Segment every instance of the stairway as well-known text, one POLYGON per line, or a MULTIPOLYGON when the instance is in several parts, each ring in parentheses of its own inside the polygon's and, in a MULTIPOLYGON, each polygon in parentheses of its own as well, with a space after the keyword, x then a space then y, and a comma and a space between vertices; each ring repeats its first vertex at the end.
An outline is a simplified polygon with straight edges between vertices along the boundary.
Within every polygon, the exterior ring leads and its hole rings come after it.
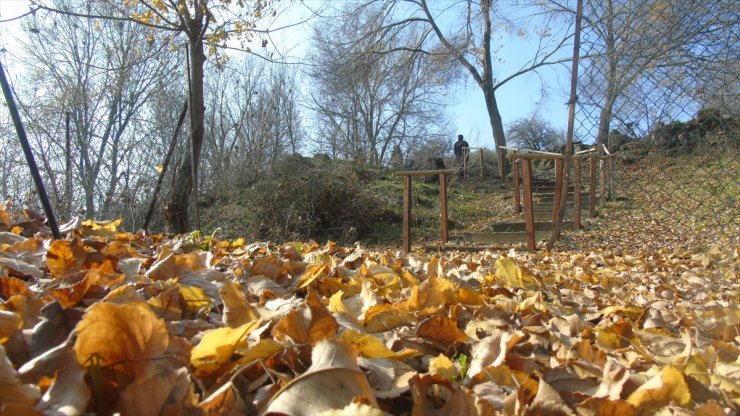
MULTIPOLYGON (((549 239, 553 226, 553 212, 555 197, 555 180, 548 180, 537 179, 531 181, 533 198, 535 240, 541 241, 549 239)), ((496 223, 491 226, 491 231, 479 233, 463 233, 463 240, 470 243, 489 244, 505 244, 527 242, 528 236, 523 216, 521 221, 496 223)), ((573 220, 573 215, 575 203, 575 194, 574 187, 570 185, 566 206, 566 215, 561 230, 575 230, 575 224, 573 220)), ((580 186, 580 194, 582 215, 589 212, 590 205, 590 193, 587 187, 580 186)), ((520 209, 517 213, 520 217, 524 209, 523 204, 514 204, 520 209)))

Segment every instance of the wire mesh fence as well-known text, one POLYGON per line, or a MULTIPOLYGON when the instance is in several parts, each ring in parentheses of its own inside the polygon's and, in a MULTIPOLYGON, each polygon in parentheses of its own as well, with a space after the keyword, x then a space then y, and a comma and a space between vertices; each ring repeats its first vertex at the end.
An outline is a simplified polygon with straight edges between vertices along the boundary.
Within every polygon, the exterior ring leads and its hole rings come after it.
POLYGON ((620 235, 660 246, 708 245, 722 243, 735 251, 740 233, 740 170, 740 27, 737 3, 733 1, 595 0, 584 3, 578 83, 578 108, 576 116, 575 139, 602 144, 615 156, 615 189, 608 204, 618 204, 627 209, 627 215, 612 222, 615 244, 619 244, 620 235))

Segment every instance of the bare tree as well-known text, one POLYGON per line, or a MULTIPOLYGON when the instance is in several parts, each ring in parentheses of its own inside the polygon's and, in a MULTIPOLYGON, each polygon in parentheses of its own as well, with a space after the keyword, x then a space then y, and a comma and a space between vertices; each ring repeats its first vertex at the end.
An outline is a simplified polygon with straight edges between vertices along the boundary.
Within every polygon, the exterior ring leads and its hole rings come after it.
MULTIPOLYGON (((71 196, 62 194, 71 187, 64 183, 71 180, 66 173, 65 156, 71 152, 86 217, 110 216, 122 180, 131 173, 124 165, 125 158, 136 148, 144 145, 141 138, 147 136, 133 133, 142 108, 151 98, 157 84, 163 78, 172 77, 173 72, 172 56, 163 45, 153 42, 150 34, 134 23, 126 22, 101 26, 90 20, 71 15, 39 13, 25 23, 27 64, 36 69, 30 72, 29 85, 43 85, 23 95, 30 97, 24 107, 28 115, 29 127, 37 139, 37 149, 45 174, 49 176, 52 192, 58 204, 71 196), (70 113, 72 146, 66 149, 64 117, 70 113)), ((53 7, 70 9, 76 2, 58 0, 53 7)), ((103 10, 93 8, 94 4, 87 4, 86 13, 105 13, 107 6, 102 5, 103 10)))
POLYGON ((321 125, 316 132, 319 140, 333 156, 365 161, 376 166, 388 162, 393 148, 398 147, 406 148, 417 142, 443 136, 449 137, 444 109, 444 89, 450 84, 451 72, 438 69, 429 55, 420 52, 419 48, 423 41, 420 30, 414 25, 405 26, 404 30, 385 34, 379 29, 389 24, 392 15, 382 8, 369 6, 358 10, 346 10, 335 17, 319 22, 314 32, 313 47, 310 60, 314 67, 308 73, 314 82, 309 105, 316 113, 321 125), (385 48, 400 48, 391 52, 385 48), (336 41, 345 38, 347 42, 336 41))
POLYGON ((68 15, 98 20, 121 22, 133 22, 152 29, 152 35, 156 32, 176 36, 182 34, 187 40, 189 69, 188 73, 190 120, 190 157, 183 159, 166 210, 166 218, 172 229, 177 232, 185 232, 190 228, 188 218, 190 196, 198 175, 198 170, 204 137, 205 100, 204 95, 204 67, 207 56, 206 49, 220 63, 222 56, 218 54, 219 47, 226 47, 228 39, 239 39, 243 41, 244 48, 248 50, 247 43, 253 40, 255 32, 255 22, 265 15, 275 15, 264 0, 257 0, 248 4, 239 1, 235 8, 230 0, 190 0, 184 1, 136 0, 119 3, 108 0, 95 1, 110 6, 110 12, 99 13, 88 10, 76 10, 69 8, 62 8, 47 4, 44 0, 32 0, 33 4, 40 9, 68 15))
POLYGON ((296 153, 301 146, 302 132, 297 103, 297 89, 294 76, 285 66, 268 66, 265 62, 248 57, 231 62, 216 72, 206 84, 206 141, 204 149, 204 167, 206 184, 214 191, 232 192, 235 186, 244 185, 254 181, 271 168, 276 159, 287 153, 296 153))
POLYGON ((508 18, 505 14, 520 15, 530 13, 539 15, 539 9, 531 8, 537 5, 526 5, 525 9, 518 8, 517 2, 496 4, 491 0, 468 0, 447 4, 440 4, 423 0, 372 0, 363 6, 380 3, 383 10, 387 10, 395 19, 378 30, 384 37, 407 26, 422 23, 424 28, 419 38, 425 41, 418 45, 411 45, 401 49, 412 49, 435 53, 444 52, 466 71, 483 93, 495 144, 499 155, 499 175, 503 178, 508 171, 505 155, 506 138, 496 94, 499 89, 514 78, 553 65, 569 62, 571 57, 561 53, 572 35, 568 24, 563 25, 560 17, 554 14, 544 16, 540 24, 533 25, 534 16, 530 15, 527 24, 538 27, 534 32, 539 40, 537 49, 530 60, 524 63, 519 69, 507 74, 498 73, 497 66, 500 61, 497 55, 498 47, 491 38, 497 31, 514 30, 523 34, 526 30, 516 24, 515 19, 508 18))
POLYGON ((641 1, 633 0, 588 1, 583 13, 585 19, 583 49, 589 58, 583 61, 584 73, 579 94, 583 105, 596 109, 599 115, 598 129, 595 133, 599 143, 605 144, 615 121, 630 133, 636 131, 647 132, 655 124, 675 117, 697 103, 684 91, 691 91, 706 78, 706 73, 718 73, 736 67, 737 48, 736 35, 737 26, 736 5, 732 1, 698 2, 685 0, 672 2, 660 0, 641 1))
POLYGON ((559 131, 543 118, 536 111, 527 116, 519 119, 511 123, 507 132, 508 136, 512 143, 522 147, 534 150, 552 150, 563 144, 564 140, 563 132, 559 131))

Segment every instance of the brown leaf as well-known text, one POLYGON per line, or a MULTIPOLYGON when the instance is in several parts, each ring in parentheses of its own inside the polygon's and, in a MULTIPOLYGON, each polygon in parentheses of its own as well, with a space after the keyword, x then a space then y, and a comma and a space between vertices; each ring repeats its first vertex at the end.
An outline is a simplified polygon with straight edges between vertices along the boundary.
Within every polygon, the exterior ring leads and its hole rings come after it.
POLYGON ((479 400, 468 390, 455 386, 448 378, 432 375, 416 375, 410 381, 411 390, 414 403, 411 413, 412 416, 438 416, 457 415, 461 416, 496 415, 495 411, 491 405, 483 400, 479 400))
POLYGON ((78 363, 87 367, 94 365, 102 367, 112 366, 119 372, 124 373, 136 378, 142 374, 145 364, 161 355, 166 349, 169 343, 169 335, 165 322, 156 316, 145 302, 140 302, 120 305, 118 304, 101 302, 89 308, 76 328, 77 338, 74 347, 78 363))
POLYGON ((32 293, 25 282, 19 279, 11 277, 0 277, 0 296, 3 300, 7 301, 10 297, 18 295, 28 298, 35 297, 32 293))
POLYGON ((180 304, 180 293, 178 289, 174 287, 167 288, 157 295, 147 300, 147 303, 155 314, 166 321, 178 320, 182 318, 182 310, 180 304))
POLYGON ((233 382, 229 381, 223 385, 209 396, 198 404, 198 406, 205 416, 240 416, 247 413, 247 407, 245 402, 241 397, 233 382))
POLYGON ((335 341, 323 340, 315 345, 312 354, 312 364, 304 374, 289 383, 273 396, 262 413, 267 414, 317 414, 324 411, 343 408, 353 402, 354 398, 361 397, 373 406, 377 406, 368 382, 364 374, 357 365, 357 353, 351 345, 335 341))
POLYGON ((128 385, 121 393, 118 406, 122 414, 127 415, 153 416, 162 415, 188 415, 195 406, 196 397, 193 390, 193 386, 190 382, 187 368, 181 368, 175 371, 167 370, 159 372, 138 380, 128 385))
POLYGON ((46 263, 53 278, 61 278, 81 270, 81 267, 85 261, 86 254, 84 249, 80 240, 76 239, 72 241, 66 240, 54 240, 48 249, 46 263))
POLYGON ((637 414, 635 407, 626 401, 620 400, 611 400, 604 398, 590 398, 575 406, 580 416, 636 416, 637 414))
POLYGON ((237 327, 245 323, 255 320, 259 318, 259 314, 255 308, 250 305, 240 286, 232 280, 227 280, 224 285, 219 291, 220 296, 223 302, 224 307, 222 319, 225 325, 232 327, 237 327))
POLYGON ((458 328, 455 320, 442 316, 434 316, 421 322, 416 332, 418 336, 433 340, 441 343, 445 345, 451 345, 458 342, 464 342, 468 339, 467 335, 458 328))
POLYGON ((382 332, 394 329, 400 326, 411 324, 414 320, 414 314, 400 310, 393 305, 385 304, 379 304, 369 308, 365 313, 363 325, 367 331, 371 333, 382 332))
POLYGON ((40 393, 39 389, 36 385, 28 384, 22 384, 18 378, 15 370, 11 362, 6 355, 6 351, 3 345, 0 345, 0 410, 5 406, 13 404, 23 407, 33 407, 40 397, 40 393))
POLYGON ((563 400, 556 390, 540 379, 538 386, 537 394, 527 410, 527 415, 571 416, 575 416, 576 414, 563 400))
POLYGON ((252 275, 260 275, 265 276, 273 280, 275 280, 282 276, 285 270, 284 265, 282 262, 272 256, 265 256, 255 259, 252 264, 248 272, 252 275))

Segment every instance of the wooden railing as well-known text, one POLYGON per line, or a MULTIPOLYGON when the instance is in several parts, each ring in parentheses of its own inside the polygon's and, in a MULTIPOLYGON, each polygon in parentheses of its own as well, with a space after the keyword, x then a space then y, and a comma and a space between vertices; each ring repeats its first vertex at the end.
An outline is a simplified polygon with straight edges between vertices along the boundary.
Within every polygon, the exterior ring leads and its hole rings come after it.
MULTIPOLYGON (((506 155, 513 162, 514 209, 518 215, 521 211, 521 200, 523 195, 528 248, 536 251, 534 207, 532 185, 532 160, 555 160, 555 186, 553 198, 553 212, 552 221, 557 222, 562 201, 563 179, 563 174, 565 155, 555 153, 541 152, 515 153, 518 149, 507 149, 515 151, 506 155), (519 167, 522 172, 521 179, 519 173, 519 167), (520 181, 522 190, 522 196, 520 192, 520 181)), ((588 159, 590 164, 589 197, 589 217, 593 219, 596 215, 596 190, 601 184, 601 204, 605 202, 607 197, 611 198, 614 166, 614 160, 613 155, 601 155, 598 149, 590 149, 589 151, 577 153, 570 157, 573 162, 574 214, 574 225, 577 230, 582 229, 581 214, 582 205, 580 187, 582 161, 588 159), (601 160, 609 166, 602 166, 602 181, 599 185, 598 167, 601 160)))
POLYGON ((446 175, 454 174, 455 170, 451 169, 443 170, 411 171, 403 171, 395 172, 395 175, 402 176, 404 181, 403 208, 403 227, 402 231, 403 249, 407 254, 411 249, 411 212, 412 190, 412 177, 417 176, 429 176, 438 175, 439 183, 440 204, 441 226, 441 235, 442 243, 446 244, 449 238, 448 231, 448 224, 446 175))

